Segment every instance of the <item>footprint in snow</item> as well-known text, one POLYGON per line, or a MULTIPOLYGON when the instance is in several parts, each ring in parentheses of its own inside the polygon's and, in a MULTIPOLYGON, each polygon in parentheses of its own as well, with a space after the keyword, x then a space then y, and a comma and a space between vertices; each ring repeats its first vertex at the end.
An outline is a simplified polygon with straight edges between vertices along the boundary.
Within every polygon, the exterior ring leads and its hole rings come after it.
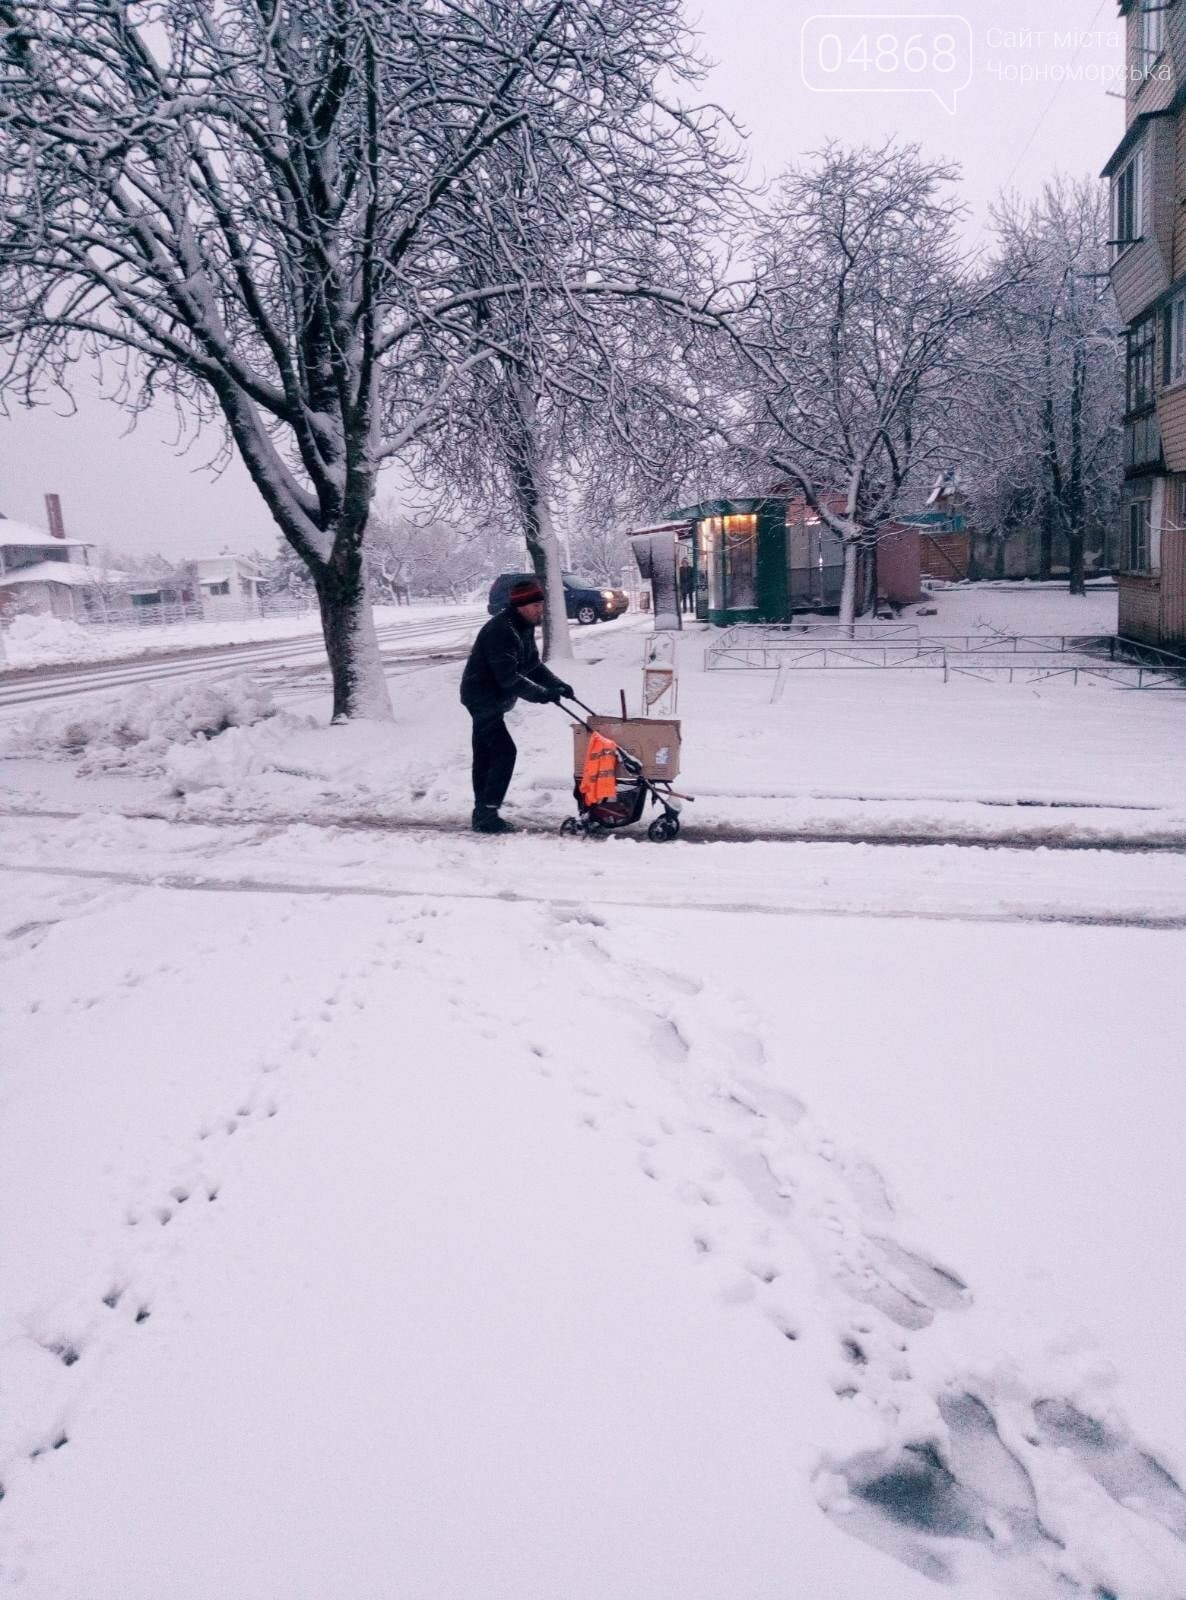
POLYGON ((854 1298, 875 1307, 904 1329, 916 1331, 931 1325, 937 1310, 958 1310, 970 1304, 970 1290, 956 1274, 887 1239, 864 1237, 843 1240, 834 1254, 833 1273, 838 1285, 854 1298))
POLYGON ((680 1031, 678 1025, 670 1018, 656 1016, 653 1020, 649 1037, 650 1048, 657 1059, 673 1064, 681 1064, 688 1058, 690 1047, 680 1031))
MULTIPOLYGON (((1031 1594, 1040 1575, 1053 1582, 1051 1593, 1129 1600, 1104 1583, 1092 1579, 1092 1589, 1068 1585, 1068 1558, 1077 1554, 1065 1544, 1066 1529, 1052 1530, 1043 1525, 1038 1491, 1026 1460, 1007 1445, 989 1403, 975 1393, 953 1390, 940 1397, 937 1405, 945 1429, 944 1436, 854 1458, 820 1473, 821 1505, 839 1527, 938 1581, 952 1581, 957 1540, 983 1545, 1016 1569, 1008 1593, 1031 1594)), ((1080 1412, 1069 1400, 1045 1399, 1033 1404, 1034 1431, 1027 1440, 1029 1447, 1067 1452, 1119 1505, 1157 1521, 1180 1541, 1186 1542, 1186 1496, 1170 1472, 1124 1433, 1080 1412)), ((1104 1546, 1124 1546, 1129 1540, 1103 1537, 1104 1546)))
POLYGON ((1147 1512, 1181 1540, 1186 1541, 1186 1496, 1174 1476, 1153 1456, 1143 1451, 1129 1438, 1084 1413, 1066 1400, 1040 1399, 1033 1407, 1037 1433, 1043 1444, 1069 1451, 1112 1499, 1125 1506, 1147 1512))

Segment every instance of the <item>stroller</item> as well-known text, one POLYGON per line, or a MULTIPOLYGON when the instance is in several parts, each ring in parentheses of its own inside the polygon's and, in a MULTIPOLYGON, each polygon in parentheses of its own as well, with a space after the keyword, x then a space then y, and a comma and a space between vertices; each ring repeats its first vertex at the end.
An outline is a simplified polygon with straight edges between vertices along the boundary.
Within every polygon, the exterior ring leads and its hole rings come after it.
POLYGON ((588 723, 566 706, 562 707, 574 721, 574 791, 579 815, 564 819, 559 830, 565 836, 596 837, 639 823, 648 800, 662 811, 649 824, 646 836, 655 843, 674 840, 680 832, 679 806, 672 802, 691 798, 675 794, 670 783, 678 774, 680 734, 679 723, 642 718, 602 718, 574 697, 574 701, 589 717, 588 723), (616 758, 616 795, 588 804, 581 783, 589 737, 598 733, 612 744, 616 758), (619 740, 626 737, 638 753, 631 753, 619 740))

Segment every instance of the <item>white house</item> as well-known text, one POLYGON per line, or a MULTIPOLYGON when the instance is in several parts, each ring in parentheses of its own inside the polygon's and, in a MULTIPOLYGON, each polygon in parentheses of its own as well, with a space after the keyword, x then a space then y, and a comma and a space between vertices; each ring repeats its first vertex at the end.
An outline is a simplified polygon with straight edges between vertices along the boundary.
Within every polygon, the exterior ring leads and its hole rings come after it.
MULTIPOLYGON (((10 519, 0 513, 0 608, 10 608, 20 601, 22 607, 67 619, 87 620, 93 613, 98 599, 98 586, 123 576, 92 567, 88 556, 95 547, 87 542, 65 538, 64 532, 53 532, 10 519)), ((60 514, 54 519, 60 529, 60 514)))
POLYGON ((224 553, 220 557, 194 560, 188 563, 193 575, 204 619, 215 620, 221 617, 237 618, 254 613, 259 614, 262 609, 260 593, 264 581, 253 561, 247 558, 224 553))
POLYGON ((94 544, 66 537, 57 496, 46 496, 49 530, 8 519, 0 512, 0 610, 32 611, 78 622, 154 623, 167 621, 236 619, 261 614, 263 578, 253 561, 230 553, 181 563, 173 573, 157 578, 101 568, 91 560, 94 544))

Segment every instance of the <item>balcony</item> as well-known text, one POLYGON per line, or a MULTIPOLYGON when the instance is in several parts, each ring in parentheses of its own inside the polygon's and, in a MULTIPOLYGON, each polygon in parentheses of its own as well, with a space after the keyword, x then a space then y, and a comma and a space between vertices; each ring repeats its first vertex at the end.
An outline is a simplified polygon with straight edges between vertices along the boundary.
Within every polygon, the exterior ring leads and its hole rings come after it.
POLYGON ((1162 470, 1162 444, 1160 427, 1156 408, 1152 407, 1143 413, 1126 418, 1124 426, 1124 468, 1126 476, 1134 476, 1146 472, 1162 470))

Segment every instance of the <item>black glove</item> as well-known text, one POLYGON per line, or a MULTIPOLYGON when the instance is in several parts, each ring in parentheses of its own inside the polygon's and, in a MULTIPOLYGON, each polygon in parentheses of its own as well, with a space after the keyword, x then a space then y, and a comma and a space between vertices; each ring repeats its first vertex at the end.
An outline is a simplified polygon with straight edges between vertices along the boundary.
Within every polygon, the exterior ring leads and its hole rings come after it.
POLYGON ((555 685, 555 690, 557 701, 561 698, 571 699, 575 699, 573 687, 563 682, 558 681, 555 685))
POLYGON ((556 684, 547 686, 544 692, 547 703, 559 704, 561 700, 563 692, 563 686, 556 684))

